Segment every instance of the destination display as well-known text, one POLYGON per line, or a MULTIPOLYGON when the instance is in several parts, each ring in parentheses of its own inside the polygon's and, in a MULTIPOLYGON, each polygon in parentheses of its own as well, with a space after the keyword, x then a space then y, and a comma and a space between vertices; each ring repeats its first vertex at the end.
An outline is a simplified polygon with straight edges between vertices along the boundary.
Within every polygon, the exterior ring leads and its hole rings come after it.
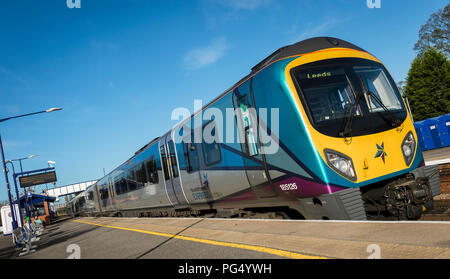
POLYGON ((20 185, 23 188, 32 186, 37 185, 55 182, 57 181, 56 174, 55 170, 51 172, 48 172, 31 175, 27 176, 19 177, 20 185))

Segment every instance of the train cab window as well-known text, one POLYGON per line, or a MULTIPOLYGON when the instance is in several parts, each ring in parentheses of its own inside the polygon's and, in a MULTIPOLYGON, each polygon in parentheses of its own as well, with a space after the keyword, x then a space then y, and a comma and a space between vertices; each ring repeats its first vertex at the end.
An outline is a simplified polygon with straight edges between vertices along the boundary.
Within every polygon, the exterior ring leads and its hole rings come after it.
POLYGON ((148 179, 148 183, 153 184, 157 184, 159 180, 158 178, 158 174, 157 170, 156 161, 154 156, 153 156, 149 159, 151 160, 146 161, 145 164, 147 171, 148 179))
POLYGON ((301 101, 314 128, 321 133, 334 137, 359 136, 390 130, 395 123, 402 123, 407 114, 401 95, 388 71, 380 63, 359 58, 334 58, 310 63, 293 68, 291 72, 301 101))
MULTIPOLYGON (((221 159, 221 152, 219 144, 215 141, 211 143, 206 143, 208 142, 203 141, 202 146, 205 164, 207 166, 211 166, 220 163, 221 159)), ((211 131, 211 135, 216 138, 216 127, 214 127, 211 131)))
POLYGON ((360 77, 361 81, 366 89, 375 95, 375 97, 366 94, 365 98, 370 112, 381 112, 384 110, 382 106, 379 101, 389 110, 401 110, 402 106, 400 100, 401 100, 399 96, 396 96, 395 92, 390 83, 383 70, 376 66, 355 66, 353 68, 356 74, 360 77))
MULTIPOLYGON (((347 77, 343 68, 326 68, 322 69, 318 68, 314 68, 295 73, 301 88, 314 122, 319 123, 325 121, 344 118, 346 110, 354 103, 355 97, 353 93, 347 77)), ((355 111, 355 115, 361 115, 361 109, 358 107, 355 111)))

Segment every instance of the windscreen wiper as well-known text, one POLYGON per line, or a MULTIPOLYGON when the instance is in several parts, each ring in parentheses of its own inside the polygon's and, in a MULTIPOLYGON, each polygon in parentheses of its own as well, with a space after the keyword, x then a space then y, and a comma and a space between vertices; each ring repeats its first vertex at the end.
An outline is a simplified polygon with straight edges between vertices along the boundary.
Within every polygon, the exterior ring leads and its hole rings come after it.
POLYGON ((401 124, 399 120, 400 119, 395 118, 393 114, 383 103, 377 95, 372 92, 372 91, 369 90, 365 93, 370 97, 368 98, 373 97, 377 102, 383 109, 384 111, 388 113, 390 119, 390 123, 392 127, 397 127, 401 124))
POLYGON ((347 137, 347 135, 350 135, 352 131, 352 123, 355 112, 355 110, 359 104, 362 94, 360 91, 359 93, 356 97, 355 101, 350 107, 350 115, 348 115, 347 108, 346 108, 344 117, 343 126, 339 135, 343 137, 347 137))
MULTIPOLYGON (((392 112, 385 106, 378 96, 371 91, 366 89, 366 88, 360 76, 359 75, 355 75, 357 76, 360 83, 360 85, 365 94, 367 94, 369 98, 372 97, 376 100, 378 104, 382 107, 384 111, 388 113, 389 118, 390 122, 389 124, 393 127, 397 127, 401 124, 398 119, 394 117, 392 112)), ((382 113, 381 116, 385 119, 384 115, 382 113)))

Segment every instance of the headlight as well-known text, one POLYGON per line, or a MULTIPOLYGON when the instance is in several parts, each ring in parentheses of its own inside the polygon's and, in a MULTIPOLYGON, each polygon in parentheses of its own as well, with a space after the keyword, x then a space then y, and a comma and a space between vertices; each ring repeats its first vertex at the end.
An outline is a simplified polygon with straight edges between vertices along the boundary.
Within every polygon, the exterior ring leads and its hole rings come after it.
POLYGON ((410 131, 406 136, 403 141, 402 146, 401 145, 403 155, 405 160, 406 165, 408 166, 410 165, 415 152, 415 149, 416 143, 412 132, 410 131))
POLYGON ((352 160, 351 158, 343 154, 333 150, 327 149, 324 150, 328 165, 336 171, 347 178, 353 181, 356 181, 357 179, 352 160))

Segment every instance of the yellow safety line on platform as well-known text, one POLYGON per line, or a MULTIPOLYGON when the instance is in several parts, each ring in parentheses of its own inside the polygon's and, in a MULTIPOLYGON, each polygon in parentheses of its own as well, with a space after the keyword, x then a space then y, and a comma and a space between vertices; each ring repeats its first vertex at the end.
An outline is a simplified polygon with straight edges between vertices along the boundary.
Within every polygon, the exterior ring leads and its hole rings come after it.
POLYGON ((117 229, 137 232, 154 235, 165 237, 178 239, 197 242, 213 245, 230 247, 243 249, 276 255, 288 258, 297 259, 327 259, 326 257, 314 256, 290 252, 282 250, 258 246, 243 244, 225 242, 202 239, 191 237, 170 234, 130 228, 106 225, 78 220, 72 221, 75 222, 98 226, 117 229))

